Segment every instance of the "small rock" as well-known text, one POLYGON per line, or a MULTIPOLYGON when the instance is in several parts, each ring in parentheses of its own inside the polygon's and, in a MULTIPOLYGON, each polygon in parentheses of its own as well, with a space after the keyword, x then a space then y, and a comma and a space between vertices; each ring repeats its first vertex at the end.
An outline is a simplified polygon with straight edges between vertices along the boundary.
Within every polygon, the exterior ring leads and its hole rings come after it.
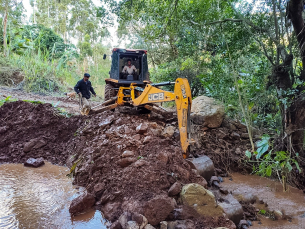
POLYGON ((260 222, 259 220, 258 224, 262 224, 261 220, 260 222))
POLYGON ((239 139, 240 137, 240 135, 238 133, 234 132, 230 135, 235 139, 239 139))
POLYGON ((168 160, 168 154, 165 152, 160 152, 157 156, 157 160, 162 163, 167 164, 168 160))
POLYGON ((151 140, 151 136, 146 136, 144 139, 143 143, 145 144, 149 142, 151 140))
POLYGON ((110 125, 113 121, 114 116, 111 116, 107 118, 98 124, 99 126, 99 127, 103 128, 107 126, 108 125, 110 125))
POLYGON ((240 220, 239 225, 238 223, 238 228, 243 228, 243 226, 248 226, 248 224, 247 220, 240 220))
POLYGON ((154 228, 151 224, 147 224, 144 228, 145 229, 155 229, 155 226, 154 228))
POLYGON ((139 227, 137 223, 138 222, 133 221, 129 221, 128 220, 126 229, 139 229, 139 227))
POLYGON ((214 165, 212 160, 207 156, 204 155, 202 156, 188 160, 188 162, 191 166, 193 168, 197 169, 198 173, 207 180, 210 180, 213 175, 215 171, 214 170, 214 165))
POLYGON ((94 192, 97 198, 100 198, 102 195, 105 189, 105 184, 103 183, 99 183, 95 185, 94 188, 94 192))
POLYGON ((0 127, 0 134, 3 134, 9 129, 8 126, 2 126, 4 127, 0 127))
POLYGON ((155 122, 151 122, 149 125, 153 128, 158 128, 158 124, 155 122))
POLYGON ((229 124, 229 128, 232 130, 237 130, 236 126, 234 124, 230 123, 229 124))
POLYGON ((108 202, 110 198, 110 196, 108 195, 103 195, 100 200, 99 202, 98 200, 100 206, 101 205, 102 205, 108 202))
POLYGON ((135 134, 133 138, 138 141, 141 140, 141 135, 140 134, 136 134, 136 136, 135 134))
POLYGON ((159 195, 148 201, 147 201, 143 207, 144 212, 143 212, 149 223, 153 225, 157 225, 160 222, 166 219, 169 214, 173 211, 175 207, 175 200, 167 196, 159 195))
POLYGON ((175 140, 178 140, 176 141, 180 140, 180 135, 179 131, 175 131, 173 136, 175 140))
POLYGON ((150 130, 154 136, 160 136, 162 132, 162 130, 160 129, 152 129, 150 130))
POLYGON ((196 178, 196 183, 202 186, 207 189, 208 188, 208 184, 206 180, 204 180, 206 179, 201 176, 199 174, 196 178))
POLYGON ((223 194, 227 195, 229 193, 228 190, 224 189, 225 188, 220 188, 220 192, 223 194))
POLYGON ((146 217, 142 215, 137 213, 133 213, 132 216, 132 220, 136 222, 137 222, 137 223, 139 227, 139 229, 142 229, 147 225, 148 221, 146 217))
POLYGON ((243 217, 243 213, 244 213, 242 206, 231 194, 229 194, 224 197, 224 201, 220 203, 219 204, 224 211, 227 217, 231 220, 237 225, 243 217))
POLYGON ((167 126, 164 130, 163 129, 162 136, 172 138, 174 134, 175 130, 175 127, 171 126, 167 126))
POLYGON ((251 221, 249 220, 247 220, 249 226, 252 226, 253 225, 251 221))
POLYGON ((33 139, 26 143, 25 143, 23 151, 26 153, 31 151, 33 149, 38 149, 46 145, 48 143, 46 142, 42 139, 36 138, 38 139, 33 139))
POLYGON ((4 161, 10 159, 6 156, 1 156, 0 159, 0 161, 4 161))
POLYGON ((126 157, 128 158, 124 158, 118 161, 117 164, 123 168, 128 166, 135 162, 136 161, 138 160, 136 158, 126 157))
POLYGON ((35 158, 29 158, 24 164, 24 166, 37 168, 38 167, 39 167, 45 164, 43 158, 33 159, 35 158))
POLYGON ((179 182, 175 182, 170 188, 168 192, 168 195, 171 196, 175 196, 179 194, 182 188, 182 184, 179 182))
POLYGON ((130 134, 131 133, 131 129, 129 127, 125 126, 124 129, 125 134, 130 134))
POLYGON ((95 197, 91 194, 87 193, 84 194, 72 200, 71 205, 70 203, 69 212, 73 215, 75 215, 80 213, 90 208, 94 205, 95 201, 95 197))
POLYGON ((178 224, 175 228, 176 229, 187 229, 186 225, 182 224, 178 224))
POLYGON ((110 229, 122 229, 122 227, 120 223, 118 222, 120 221, 115 221, 117 222, 112 223, 110 227, 110 229))
POLYGON ((218 175, 218 179, 221 184, 223 182, 223 178, 219 176, 218 175))
POLYGON ((249 139, 249 134, 247 133, 242 133, 241 136, 241 138, 245 139, 249 139))
POLYGON ((167 222, 166 221, 162 221, 161 223, 160 221, 160 229, 167 229, 167 222))
POLYGON ((129 151, 127 150, 126 151, 125 150, 121 156, 123 157, 121 158, 132 157, 135 155, 133 151, 129 151))
POLYGON ((283 218, 283 215, 281 211, 277 210, 275 211, 274 212, 275 217, 278 221, 279 220, 283 218))
POLYGON ((219 181, 217 176, 212 176, 210 180, 211 187, 212 186, 213 186, 217 188, 221 187, 219 185, 219 181))
POLYGON ((135 168, 136 166, 137 168, 142 166, 146 164, 146 161, 142 159, 138 160, 134 163, 135 168))
POLYGON ((240 148, 236 148, 235 154, 236 152, 237 155, 241 155, 243 153, 241 149, 240 148))
POLYGON ((118 221, 122 227, 124 229, 127 227, 127 223, 130 219, 131 221, 131 214, 127 212, 125 212, 119 217, 118 221))
POLYGON ((148 125, 145 123, 141 123, 136 129, 136 130, 138 134, 142 134, 146 133, 148 129, 148 125))

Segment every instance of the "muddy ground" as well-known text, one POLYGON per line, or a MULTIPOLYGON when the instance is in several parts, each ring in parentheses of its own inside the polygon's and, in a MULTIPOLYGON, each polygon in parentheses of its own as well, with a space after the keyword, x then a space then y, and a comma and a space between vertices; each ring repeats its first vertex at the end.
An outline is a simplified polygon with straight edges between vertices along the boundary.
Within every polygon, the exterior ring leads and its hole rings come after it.
MULTIPOLYGON (((86 187, 89 193, 93 194, 96 202, 95 207, 103 212, 104 217, 111 222, 115 222, 123 212, 135 212, 145 215, 151 224, 156 225, 163 220, 189 220, 196 228, 225 227, 231 227, 233 223, 222 217, 218 219, 199 217, 190 209, 186 209, 177 198, 175 203, 168 196, 168 190, 177 180, 183 184, 197 183, 207 187, 207 181, 196 173, 183 158, 175 119, 167 120, 156 114, 139 114, 135 109, 119 108, 114 112, 110 111, 85 117, 74 115, 68 119, 50 104, 36 104, 20 101, 16 102, 6 103, 0 108, 0 163, 23 163, 30 157, 42 157, 46 160, 59 165, 76 166, 73 172, 74 184, 86 187), (176 128, 174 135, 167 135, 165 129, 169 126, 176 128)), ((239 123, 225 120, 221 128, 214 129, 198 126, 193 126, 194 138, 198 141, 190 157, 197 157, 204 154, 210 156, 216 166, 215 175, 222 176, 228 176, 228 172, 233 171, 248 173, 252 168, 243 163, 244 151, 249 148, 249 142, 245 127, 239 123)), ((253 206, 243 203, 245 219, 256 220, 256 215, 253 206)), ((77 101, 68 101, 62 97, 64 108, 70 107, 78 110, 77 101)))

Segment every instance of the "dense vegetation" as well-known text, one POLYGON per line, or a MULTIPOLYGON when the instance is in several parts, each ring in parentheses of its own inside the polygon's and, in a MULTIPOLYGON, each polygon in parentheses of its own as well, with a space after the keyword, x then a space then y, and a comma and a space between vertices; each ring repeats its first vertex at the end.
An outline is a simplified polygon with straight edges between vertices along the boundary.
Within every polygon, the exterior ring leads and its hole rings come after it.
POLYGON ((7 85, 15 85, 29 91, 41 93, 47 93, 62 92, 73 86, 77 80, 81 77, 84 72, 89 72, 93 76, 91 79, 97 88, 98 94, 102 95, 103 87, 103 81, 108 75, 110 63, 102 59, 103 54, 109 50, 101 44, 102 39, 108 36, 108 32, 104 25, 109 23, 103 8, 97 7, 90 1, 30 1, 33 11, 30 24, 25 24, 25 10, 21 1, 16 1, 2 0, 0 3, 0 13, 3 17, 0 18, 2 34, 0 34, 1 50, 1 69, 0 73, 3 79, 0 82, 7 85), (22 82, 15 78, 17 70, 22 70, 23 78, 22 82))
POLYGON ((255 154, 257 160, 266 158, 273 162, 280 152, 284 152, 287 156, 277 162, 278 167, 271 164, 262 165, 260 169, 261 174, 270 175, 273 170, 278 171, 280 167, 292 170, 291 164, 296 166, 300 156, 304 157, 304 140, 305 112, 304 87, 305 73, 303 67, 305 63, 304 32, 304 4, 302 0, 266 0, 262 1, 248 0, 172 0, 101 0, 103 7, 96 7, 91 0, 72 0, 50 1, 31 0, 33 11, 31 25, 22 25, 23 11, 22 3, 18 1, 0 0, 0 8, 2 29, 3 33, 0 35, 2 55, 11 65, 21 67, 25 75, 25 88, 34 91, 50 91, 57 89, 63 84, 55 84, 59 81, 72 85, 82 72, 88 71, 97 77, 95 83, 100 85, 102 81, 97 80, 107 77, 110 62, 103 62, 101 56, 107 49, 99 44, 109 33, 106 28, 116 19, 119 24, 117 34, 122 41, 130 40, 129 48, 140 48, 148 50, 149 56, 151 77, 154 82, 173 80, 178 77, 187 77, 191 85, 193 96, 205 95, 213 97, 225 103, 228 114, 247 123, 252 147, 246 155, 250 158, 254 158, 251 152, 255 154), (252 127, 259 128, 271 136, 262 138, 264 148, 259 152, 255 151, 255 146, 252 140, 252 127), (70 44, 72 40, 77 40, 77 45, 70 44))

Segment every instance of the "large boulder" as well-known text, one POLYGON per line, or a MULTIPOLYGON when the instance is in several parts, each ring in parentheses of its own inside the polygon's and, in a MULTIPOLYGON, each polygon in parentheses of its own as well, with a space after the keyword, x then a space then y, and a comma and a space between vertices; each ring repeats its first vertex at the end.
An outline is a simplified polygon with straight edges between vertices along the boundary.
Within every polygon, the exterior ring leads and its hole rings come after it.
POLYGON ((241 204, 230 194, 228 194, 228 195, 224 197, 224 201, 218 204, 222 207, 228 218, 234 222, 237 225, 243 217, 243 212, 244 212, 241 204))
POLYGON ((199 96, 192 101, 191 117, 192 119, 195 124, 202 125, 206 126, 210 128, 217 128, 221 125, 224 118, 225 110, 225 109, 224 105, 220 102, 219 102, 212 98, 204 96, 199 96))
POLYGON ((180 194, 183 204, 188 206, 191 207, 196 210, 197 213, 203 216, 218 217, 223 216, 224 211, 223 211, 222 207, 216 204, 215 197, 212 192, 211 192, 200 185, 199 184, 192 183, 190 184, 184 185, 180 194))
POLYGON ((214 170, 215 170, 213 162, 208 156, 204 155, 201 156, 197 158, 188 159, 188 162, 192 168, 196 169, 201 176, 207 180, 211 180, 210 179, 214 174, 214 170))

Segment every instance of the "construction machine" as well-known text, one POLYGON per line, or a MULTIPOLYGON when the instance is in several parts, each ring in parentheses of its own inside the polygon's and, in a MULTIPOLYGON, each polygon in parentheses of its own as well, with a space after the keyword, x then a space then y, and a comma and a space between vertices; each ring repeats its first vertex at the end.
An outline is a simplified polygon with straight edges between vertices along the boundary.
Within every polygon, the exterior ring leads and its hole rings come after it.
MULTIPOLYGON (((93 108, 94 114, 108 110, 112 110, 119 106, 132 106, 142 110, 155 112, 166 115, 166 111, 161 107, 157 105, 163 102, 175 101, 176 105, 181 144, 183 151, 183 157, 187 159, 190 149, 190 145, 192 141, 189 137, 190 131, 190 115, 192 100, 190 87, 187 79, 183 78, 177 78, 175 82, 152 83, 149 78, 147 55, 147 50, 142 50, 114 48, 112 51, 112 63, 110 72, 109 73, 111 78, 105 79, 105 102, 93 108), (167 91, 160 89, 161 86, 174 85, 174 92, 167 91), (132 73, 126 71, 126 66, 129 61, 132 63, 133 69, 132 73), (101 107, 97 110, 94 110, 96 107, 101 107)), ((107 57, 104 54, 104 59, 107 57)))

